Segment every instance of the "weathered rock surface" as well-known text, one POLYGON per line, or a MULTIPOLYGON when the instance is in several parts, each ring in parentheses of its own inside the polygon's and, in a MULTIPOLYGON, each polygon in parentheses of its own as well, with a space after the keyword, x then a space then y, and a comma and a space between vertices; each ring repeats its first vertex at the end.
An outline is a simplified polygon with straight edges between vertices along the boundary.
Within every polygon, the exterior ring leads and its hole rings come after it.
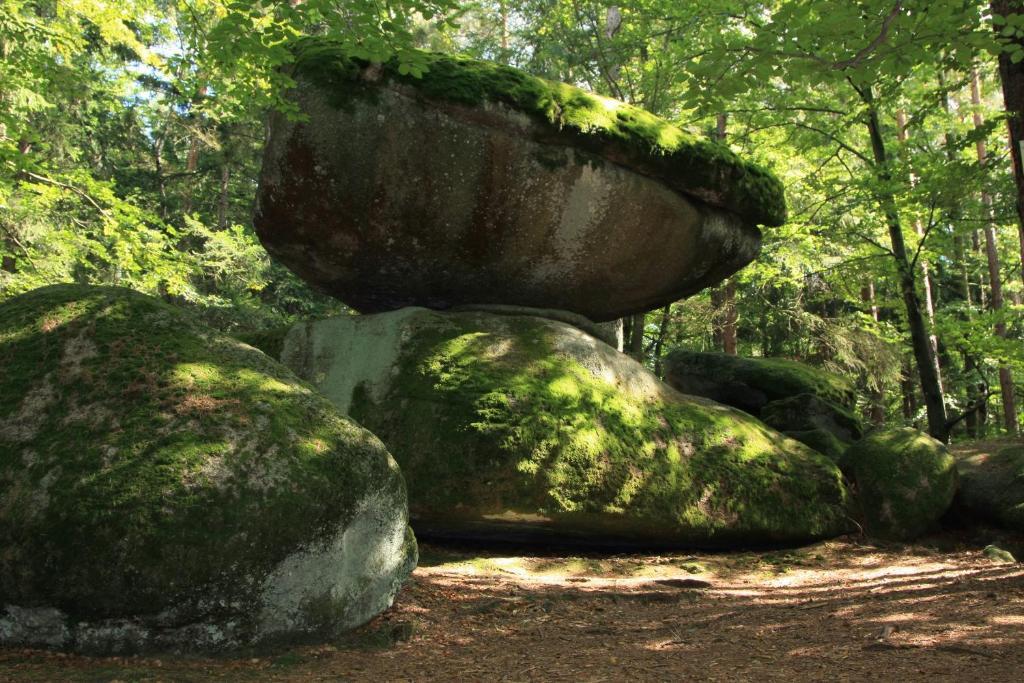
POLYGON ((1024 533, 1024 446, 1011 446, 998 450, 995 454, 983 453, 957 460, 957 467, 960 477, 960 488, 958 494, 958 503, 970 513, 1009 529, 1024 533))
POLYGON ((312 41, 299 50, 293 74, 298 86, 290 93, 309 120, 298 123, 278 114, 271 119, 254 224, 267 250, 304 279, 365 313, 417 305, 441 309, 480 303, 564 309, 601 322, 666 304, 716 283, 751 261, 760 249, 759 223, 780 224, 786 215, 780 183, 718 144, 693 138, 666 122, 629 105, 490 63, 433 55, 423 79, 400 75, 392 65, 363 65, 344 58, 328 43, 312 41))
POLYGON ((872 535, 899 540, 908 540, 920 535, 932 527, 949 508, 957 489, 958 480, 955 462, 945 445, 929 436, 911 428, 872 432, 847 449, 840 464, 855 482, 857 498, 866 529, 872 535))
POLYGON ((384 314, 336 318, 295 326, 285 340, 283 361, 382 439, 399 462, 409 484, 410 510, 416 530, 453 536, 513 538, 553 536, 590 542, 724 546, 732 544, 798 542, 840 534, 847 529, 846 494, 838 468, 822 455, 770 429, 744 413, 707 400, 678 394, 633 360, 570 325, 536 316, 495 315, 481 312, 441 313, 417 307, 384 314))
POLYGON ((64 285, 37 290, 0 303, 0 642, 106 652, 148 649, 218 649, 264 641, 329 636, 365 622, 387 607, 416 562, 416 545, 408 526, 405 487, 397 466, 378 439, 345 417, 289 371, 251 347, 209 331, 187 315, 149 297, 123 289, 64 285))
MULTIPOLYGON (((759 417, 768 402, 794 397, 801 394, 810 394, 849 410, 856 404, 855 389, 843 378, 796 361, 777 358, 750 358, 718 353, 697 352, 678 349, 671 351, 664 360, 666 382, 682 393, 706 397, 738 408, 759 417)), ((797 430, 809 427, 787 426, 787 429, 797 430)))

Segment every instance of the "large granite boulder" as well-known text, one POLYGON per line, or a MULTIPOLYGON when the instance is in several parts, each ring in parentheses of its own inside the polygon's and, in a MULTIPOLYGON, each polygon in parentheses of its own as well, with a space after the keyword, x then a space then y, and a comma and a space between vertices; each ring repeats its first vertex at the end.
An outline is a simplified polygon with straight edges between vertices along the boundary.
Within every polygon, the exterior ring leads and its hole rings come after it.
POLYGON ((958 494, 958 502, 968 513, 1015 531, 1024 532, 1024 445, 1005 447, 994 453, 982 453, 956 460, 960 478, 960 488, 958 494))
POLYGON ((866 531, 871 535, 898 540, 910 540, 930 530, 950 507, 957 489, 958 479, 954 458, 943 443, 911 427, 871 433, 847 449, 840 464, 854 482, 856 496, 866 531))
POLYGON ((408 308, 384 314, 335 318, 295 326, 285 340, 282 360, 334 402, 382 438, 401 465, 409 486, 411 516, 418 533, 510 539, 554 537, 591 543, 720 546, 763 543, 796 543, 839 534, 847 529, 846 493, 838 468, 825 457, 767 427, 749 415, 714 402, 677 393, 636 362, 573 326, 543 317, 408 308))
POLYGON ((34 291, 0 303, 0 644, 39 645, 102 653, 146 649, 212 650, 267 641, 330 636, 363 623, 385 609, 416 563, 416 545, 408 526, 405 486, 397 466, 378 438, 339 413, 328 401, 258 350, 204 328, 189 316, 154 299, 125 289, 60 285, 34 291))
POLYGON ((757 224, 778 225, 786 218, 781 183, 715 142, 700 140, 635 107, 491 63, 437 55, 426 55, 429 69, 421 78, 401 74, 395 64, 367 64, 345 58, 337 47, 320 39, 301 42, 290 70, 297 85, 289 93, 307 119, 272 115, 261 175, 255 226, 268 251, 307 281, 365 313, 417 305, 440 309, 479 303, 565 309, 599 322, 658 307, 717 283, 752 260, 761 246, 757 224))
MULTIPOLYGON (((741 409, 756 416, 760 416, 764 407, 770 402, 808 394, 848 410, 856 404, 855 388, 843 378, 800 362, 778 358, 751 358, 720 353, 691 351, 678 349, 668 353, 663 361, 666 382, 683 393, 706 397, 741 409)), ((784 427, 793 430, 807 429, 809 427, 793 425, 784 427)))

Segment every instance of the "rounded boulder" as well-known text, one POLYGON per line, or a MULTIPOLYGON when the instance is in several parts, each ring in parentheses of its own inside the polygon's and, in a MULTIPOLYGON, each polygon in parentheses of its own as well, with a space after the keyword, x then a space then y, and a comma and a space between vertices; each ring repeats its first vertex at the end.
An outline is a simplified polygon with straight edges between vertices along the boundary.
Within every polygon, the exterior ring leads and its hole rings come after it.
POLYGON ((0 302, 0 592, 0 643, 56 647, 101 653, 156 649, 215 650, 269 641, 327 637, 365 622, 390 605, 397 590, 416 563, 416 546, 408 526, 405 486, 397 466, 379 439, 344 416, 282 366, 251 347, 207 329, 185 313, 145 295, 119 288, 57 285, 0 302))
POLYGON ((840 464, 855 483, 855 492, 867 532, 876 536, 898 540, 912 539, 928 531, 949 508, 957 491, 958 479, 955 460, 943 443, 911 427, 870 433, 847 449, 840 464))

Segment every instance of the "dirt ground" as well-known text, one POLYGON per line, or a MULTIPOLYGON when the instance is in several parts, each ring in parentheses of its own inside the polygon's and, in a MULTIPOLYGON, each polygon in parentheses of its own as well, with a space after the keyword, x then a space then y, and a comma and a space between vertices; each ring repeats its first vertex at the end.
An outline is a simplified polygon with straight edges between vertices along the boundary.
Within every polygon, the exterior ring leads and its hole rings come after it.
POLYGON ((164 681, 247 680, 442 681, 868 680, 1019 681, 1024 670, 1024 565, 992 561, 981 550, 991 540, 1020 553, 1024 540, 973 533, 937 537, 915 546, 876 546, 857 539, 840 539, 795 550, 752 553, 633 555, 578 555, 508 549, 485 550, 421 544, 421 564, 391 610, 353 635, 332 644, 218 658, 156 657, 92 658, 21 649, 0 649, 0 680, 59 681, 164 681))

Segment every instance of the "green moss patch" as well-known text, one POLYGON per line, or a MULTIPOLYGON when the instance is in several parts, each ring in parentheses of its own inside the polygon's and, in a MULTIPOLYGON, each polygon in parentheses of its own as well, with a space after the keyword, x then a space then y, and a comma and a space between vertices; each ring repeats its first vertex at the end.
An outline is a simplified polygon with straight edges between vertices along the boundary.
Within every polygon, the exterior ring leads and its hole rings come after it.
MULTIPOLYGON (((780 225, 787 219, 783 187, 777 178, 757 165, 742 160, 722 144, 688 134, 663 119, 628 104, 589 93, 577 87, 536 77, 514 68, 454 55, 426 54, 427 71, 419 77, 401 73, 397 61, 385 63, 373 77, 377 83, 391 81, 411 86, 425 98, 472 106, 489 102, 501 103, 551 126, 553 136, 551 141, 583 147, 660 180, 676 190, 730 210, 753 224, 780 225)), ((307 38, 294 42, 293 75, 328 90, 339 107, 349 98, 371 96, 374 86, 368 82, 365 62, 349 58, 340 46, 325 39, 307 38)))
POLYGON ((856 486, 856 494, 866 528, 873 535, 901 540, 911 539, 927 531, 947 511, 956 493, 958 481, 954 458, 942 443, 914 429, 907 428, 872 433, 846 450, 841 463, 843 470, 848 471, 856 486))
MULTIPOLYGON (((565 532, 667 543, 703 544, 793 542, 834 535, 846 529, 845 491, 838 468, 823 456, 771 430, 747 414, 707 401, 680 396, 665 387, 655 397, 634 389, 645 377, 629 377, 627 373, 647 373, 636 363, 613 381, 591 372, 598 360, 565 351, 559 336, 581 335, 567 326, 540 318, 425 313, 407 329, 397 366, 382 397, 375 391, 356 391, 351 414, 383 439, 406 473, 414 521, 436 523, 537 524, 565 532)), ((614 351, 594 342, 594 352, 616 356, 614 351)))
POLYGON ((325 542, 354 516, 369 492, 394 498, 397 516, 404 515, 404 487, 395 465, 378 439, 346 418, 284 368, 252 348, 205 328, 186 314, 152 298, 125 289, 60 285, 34 291, 0 303, 0 549, 0 595, 7 604, 56 607, 79 620, 162 615, 160 625, 168 628, 204 620, 254 619, 265 577, 283 560, 303 546, 325 542))

